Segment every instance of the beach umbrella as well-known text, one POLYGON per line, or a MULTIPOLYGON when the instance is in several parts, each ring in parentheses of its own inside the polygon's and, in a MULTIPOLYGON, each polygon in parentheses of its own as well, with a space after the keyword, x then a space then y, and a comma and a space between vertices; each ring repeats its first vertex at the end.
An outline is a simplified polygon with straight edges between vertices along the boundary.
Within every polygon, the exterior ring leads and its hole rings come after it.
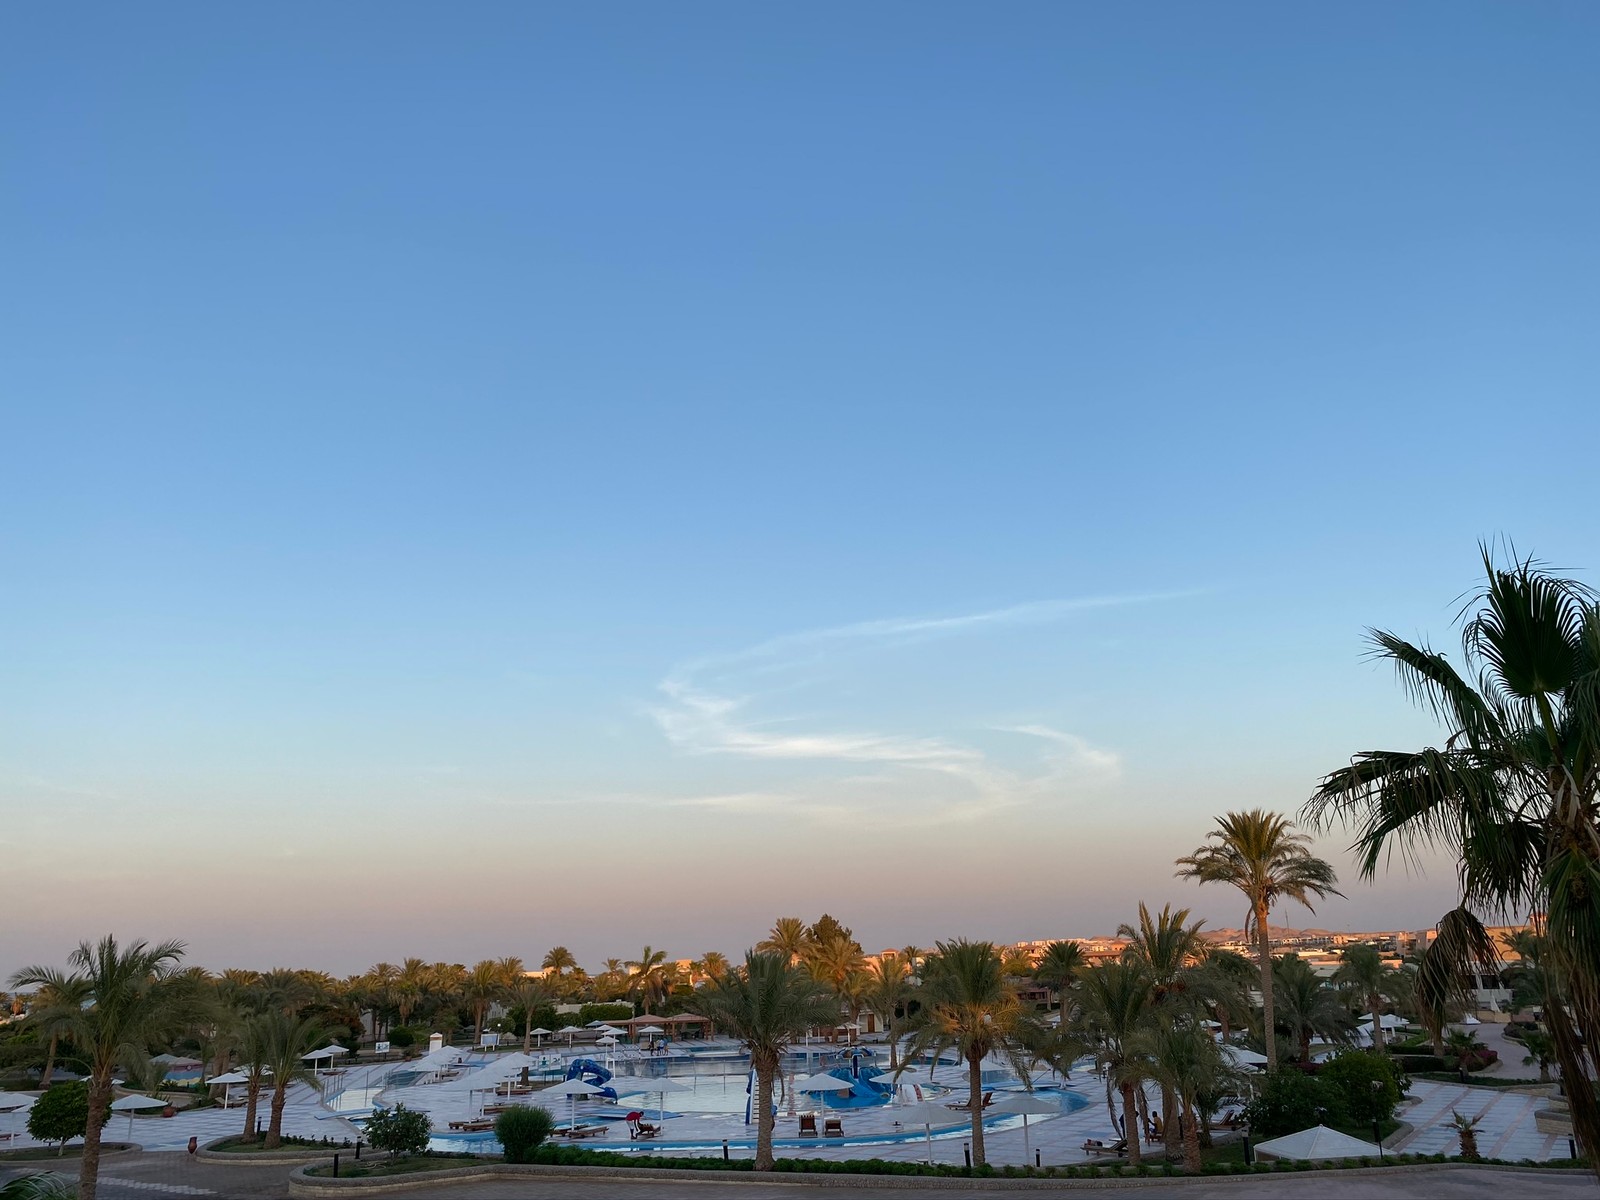
POLYGON ((112 1102, 110 1106, 111 1110, 119 1112, 127 1112, 129 1121, 129 1138, 132 1139, 132 1132, 133 1112, 137 1110, 147 1110, 153 1108, 163 1108, 167 1107, 167 1101, 149 1096, 132 1094, 122 1097, 112 1102))
POLYGON ((540 1027, 529 1030, 530 1035, 534 1037, 537 1045, 542 1046, 542 1037, 551 1035, 553 1031, 540 1027))
POLYGON ((1029 1115, 1059 1114, 1062 1110, 1059 1101, 1053 1102, 1030 1092, 1013 1092, 997 1099, 990 1104, 991 1111, 1018 1114, 1023 1116, 1025 1164, 1031 1157, 1031 1143, 1029 1131, 1029 1115))
POLYGON ((1268 1062, 1267 1056, 1246 1048, 1226 1045, 1220 1048, 1222 1054, 1234 1067, 1251 1066, 1261 1066, 1268 1062))
POLYGON ((223 1096, 225 1112, 230 1107, 231 1085, 250 1083, 250 1077, 237 1071, 231 1071, 206 1080, 207 1086, 220 1085, 224 1088, 223 1096))
POLYGON ((613 1047, 619 1044, 618 1039, 614 1036, 608 1034, 596 1040, 598 1045, 613 1047))
POLYGON ((795 1086, 799 1091, 826 1092, 847 1090, 854 1086, 853 1080, 836 1076, 828 1073, 819 1073, 798 1081, 795 1086))
POLYGON ((569 1127, 576 1126, 576 1099, 580 1096, 591 1096, 599 1093, 602 1089, 579 1079, 574 1078, 563 1081, 543 1090, 542 1095, 553 1096, 565 1096, 569 1098, 569 1127))
POLYGON ((924 1124, 925 1132, 928 1164, 932 1164, 931 1128, 936 1124, 952 1124, 956 1119, 955 1114, 942 1105, 932 1101, 921 1102, 895 1109, 895 1114, 903 1124, 924 1124))
POLYGON ((0 1092, 0 1112, 8 1112, 25 1111, 35 1103, 37 1098, 33 1096, 15 1092, 0 1092))
POLYGON ((557 1031, 558 1034, 568 1036, 569 1040, 569 1048, 573 1043, 574 1035, 580 1032, 586 1032, 585 1028, 572 1025, 568 1025, 557 1031))
POLYGON ((664 1034, 665 1030, 663 1027, 651 1024, 640 1028, 637 1032, 645 1034, 654 1035, 664 1034))
POLYGON ((329 1060, 330 1066, 334 1055, 351 1053, 347 1049, 335 1043, 330 1043, 329 1045, 302 1056, 302 1060, 315 1063, 323 1059, 329 1060))
POLYGON ((1327 1127, 1321 1125, 1256 1144, 1256 1152, 1267 1157, 1303 1160, 1353 1158, 1376 1155, 1381 1151, 1377 1144, 1352 1137, 1327 1127))
POLYGON ((688 1086, 666 1076, 656 1077, 616 1076, 607 1084, 617 1092, 619 1097, 623 1095, 654 1093, 658 1095, 658 1121, 664 1121, 664 1095, 669 1092, 678 1092, 694 1090, 688 1086))

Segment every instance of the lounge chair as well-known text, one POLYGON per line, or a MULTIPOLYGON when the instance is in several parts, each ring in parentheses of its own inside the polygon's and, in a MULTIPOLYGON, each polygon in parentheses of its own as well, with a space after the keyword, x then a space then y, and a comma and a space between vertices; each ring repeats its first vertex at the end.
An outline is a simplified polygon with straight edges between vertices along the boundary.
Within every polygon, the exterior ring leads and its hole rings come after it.
POLYGON ((830 1116, 824 1118, 823 1131, 823 1137, 843 1137, 842 1118, 830 1116))
POLYGON ((630 1140, 644 1140, 658 1136, 661 1132, 661 1125, 643 1120, 643 1112, 635 1111, 627 1114, 626 1121, 629 1132, 630 1140))
POLYGON ((480 1132, 493 1129, 495 1125, 495 1120, 486 1118, 479 1118, 462 1121, 449 1121, 449 1128, 456 1131, 465 1132, 480 1132))
POLYGON ((610 1126, 604 1123, 592 1123, 590 1124, 569 1126, 557 1130, 562 1136, 574 1139, 582 1139, 592 1137, 606 1136, 609 1132, 610 1126))
POLYGON ((798 1137, 817 1137, 819 1133, 815 1114, 805 1113, 798 1116, 798 1137))
POLYGON ((1124 1156, 1127 1152, 1127 1138, 1120 1138, 1110 1144, 1098 1139, 1092 1138, 1086 1140, 1082 1148, 1085 1154, 1089 1156, 1124 1156))
MULTIPOLYGON (((971 1111, 972 1105, 970 1099, 966 1101, 947 1103, 945 1107, 957 1111, 971 1111)), ((983 1092, 980 1105, 980 1110, 989 1108, 993 1101, 993 1091, 983 1092)))

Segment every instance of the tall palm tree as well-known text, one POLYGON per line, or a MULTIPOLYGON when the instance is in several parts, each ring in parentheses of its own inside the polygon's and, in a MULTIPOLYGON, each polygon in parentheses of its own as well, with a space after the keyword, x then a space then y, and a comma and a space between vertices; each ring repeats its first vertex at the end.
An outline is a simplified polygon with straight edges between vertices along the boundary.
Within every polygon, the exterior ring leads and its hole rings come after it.
POLYGON ((762 952, 780 954, 791 964, 798 963, 805 954, 812 940, 804 922, 799 917, 780 917, 775 922, 767 937, 758 943, 756 949, 762 952))
POLYGON ((1028 1045, 1037 1038, 1037 1025, 1005 978, 1001 956, 992 942, 958 940, 937 943, 937 952, 925 962, 923 983, 918 995, 922 1007, 908 1023, 910 1031, 907 1059, 926 1052, 936 1058, 945 1050, 953 1050, 967 1063, 973 1163, 980 1166, 985 1164, 982 1063, 991 1054, 999 1054, 1021 1078, 1027 1079, 1028 1045))
POLYGON ((1385 965, 1379 951, 1371 945, 1359 944, 1346 947, 1341 954, 1342 963, 1333 976, 1334 983, 1344 987, 1357 998, 1359 1006, 1372 1013, 1373 1019, 1372 1048, 1381 1053, 1384 1049, 1383 1012, 1384 998, 1390 990, 1393 971, 1385 965))
MULTIPOLYGON (((1364 751, 1325 778, 1307 805, 1307 816, 1324 824, 1341 821, 1355 826, 1363 876, 1372 878, 1393 847, 1440 846, 1458 855, 1461 911, 1543 911, 1550 969, 1563 1001, 1546 1009, 1580 1150, 1600 1169, 1600 1102, 1592 1082, 1600 1073, 1600 606, 1593 591, 1525 557, 1497 567, 1490 546, 1481 547, 1486 583, 1461 611, 1463 669, 1458 671, 1445 655, 1382 631, 1371 634, 1377 655, 1394 663, 1409 691, 1447 726, 1442 746, 1413 751, 1364 751)), ((1455 944, 1457 973, 1481 950, 1462 938, 1455 944)))
POLYGON ((575 969, 578 965, 577 961, 571 951, 564 946, 558 945, 549 950, 541 961, 541 968, 549 971, 554 978, 558 980, 568 971, 575 969))
MULTIPOLYGON (((80 1161, 79 1200, 96 1200, 102 1130, 112 1097, 114 1071, 119 1061, 144 1053, 182 1027, 198 1003, 191 981, 176 971, 185 949, 182 942, 168 941, 152 945, 140 940, 123 947, 109 934, 94 945, 84 941, 69 955, 69 976, 85 997, 82 1007, 65 1021, 66 1034, 90 1068, 88 1122, 80 1161)), ((10 983, 12 987, 41 986, 60 977, 51 968, 32 966, 17 972, 10 983)))
POLYGON ((392 986, 395 1006, 401 1027, 409 1025, 411 1017, 422 1001, 428 984, 429 967, 425 960, 415 957, 408 957, 402 962, 392 986))
POLYGON ((532 1047, 532 1030, 535 1026, 535 1012, 554 1002, 555 994, 547 981, 536 976, 524 974, 509 985, 506 995, 509 1002, 523 1012, 523 1053, 528 1053, 532 1047))
POLYGON ((1134 957, 1125 957, 1117 961, 1090 968, 1082 974, 1079 985, 1080 1027, 1095 1050, 1097 1067, 1105 1074, 1107 1104, 1114 1123, 1119 1120, 1113 1094, 1120 1094, 1123 1110, 1121 1120, 1131 1165, 1139 1166, 1141 1159, 1138 1107, 1144 1080, 1150 1076, 1140 1039, 1150 1023, 1148 1009, 1151 987, 1142 964, 1134 957))
POLYGON ((775 1116, 772 1103, 772 1086, 785 1050, 812 1027, 835 1018, 838 1004, 808 971, 791 965, 782 954, 747 951, 743 970, 732 971, 706 989, 702 997, 706 1014, 719 1027, 745 1045, 756 1073, 755 1114, 758 1127, 754 1169, 770 1172, 773 1165, 772 1139, 775 1116))
POLYGON ((822 942, 813 942, 805 955, 805 964, 815 977, 829 986, 840 1001, 852 1007, 852 1020, 858 1015, 860 1000, 863 990, 866 961, 858 943, 848 936, 837 935, 822 942))
POLYGON ((1249 906, 1245 925, 1256 936, 1269 1072, 1277 1067, 1276 1041, 1271 1032, 1275 1023, 1269 920, 1272 907, 1283 898, 1291 899, 1314 911, 1310 898, 1337 895, 1334 867, 1309 853, 1307 836, 1295 833, 1289 819, 1259 809, 1229 813, 1216 819, 1218 827, 1206 836, 1211 844, 1177 860, 1178 876, 1229 884, 1243 893, 1249 906))
POLYGON ((726 975, 730 968, 730 963, 726 955, 720 951, 706 951, 699 961, 699 974, 704 981, 714 982, 726 975))
POLYGON ((303 1082, 320 1091, 320 1081, 313 1070, 307 1067, 304 1056, 320 1046, 329 1033, 315 1018, 300 1018, 274 1008, 258 1017, 258 1043, 262 1064, 270 1074, 272 1089, 269 1125, 263 1147, 269 1151, 281 1145, 282 1120, 289 1087, 296 1082, 303 1082))
POLYGON ((1061 1019, 1064 1026, 1067 1017, 1068 991, 1088 964, 1080 943, 1074 940, 1064 941, 1059 940, 1048 943, 1034 970, 1034 976, 1037 981, 1058 994, 1061 1019))

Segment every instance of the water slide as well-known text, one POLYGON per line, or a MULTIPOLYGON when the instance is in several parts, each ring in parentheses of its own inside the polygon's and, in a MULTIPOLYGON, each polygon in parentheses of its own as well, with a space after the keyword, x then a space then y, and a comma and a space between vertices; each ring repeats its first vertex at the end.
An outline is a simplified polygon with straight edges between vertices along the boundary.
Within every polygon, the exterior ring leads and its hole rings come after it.
POLYGON ((831 1069, 827 1074, 849 1082, 853 1085, 850 1089, 816 1094, 826 1107, 841 1109, 859 1109, 887 1104, 894 1094, 894 1089, 888 1082, 891 1077, 885 1074, 881 1083, 875 1078, 869 1078, 854 1073, 851 1067, 844 1066, 831 1069))
POLYGON ((600 1088, 598 1095, 614 1101, 618 1098, 614 1089, 605 1086, 613 1077, 613 1073, 591 1058, 575 1058, 570 1062, 566 1075, 567 1080, 578 1079, 600 1088))

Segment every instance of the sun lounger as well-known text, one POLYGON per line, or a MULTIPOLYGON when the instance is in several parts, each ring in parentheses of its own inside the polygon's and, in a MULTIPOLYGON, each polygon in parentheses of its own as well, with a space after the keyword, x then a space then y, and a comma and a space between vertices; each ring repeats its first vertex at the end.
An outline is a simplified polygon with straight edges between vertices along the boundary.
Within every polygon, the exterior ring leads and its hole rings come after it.
POLYGON ((1085 1141, 1082 1147, 1085 1154, 1091 1156, 1124 1156, 1127 1152, 1127 1138, 1122 1138, 1108 1144, 1099 1139, 1092 1138, 1085 1141))
POLYGON ((815 1114, 799 1114, 798 1137, 818 1137, 818 1131, 815 1114))
POLYGON ((626 1121, 629 1131, 630 1140, 644 1140, 658 1136, 661 1132, 661 1125, 643 1120, 643 1112, 635 1111, 627 1114, 626 1121))
MULTIPOLYGON (((946 1108, 957 1111, 970 1111, 972 1107, 970 1099, 966 1101, 947 1103, 946 1108)), ((982 1094, 980 1109, 987 1109, 992 1104, 994 1094, 991 1090, 982 1094)))
POLYGON ((591 1124, 571 1126, 557 1129, 562 1136, 574 1139, 605 1136, 609 1133, 610 1125, 602 1123, 591 1123, 591 1124))
POLYGON ((838 1117, 825 1117, 823 1128, 823 1137, 843 1137, 842 1119, 838 1117))
POLYGON ((448 1123, 451 1130, 463 1132, 479 1132, 493 1129, 495 1124, 494 1120, 485 1118, 460 1121, 452 1121, 448 1123))

